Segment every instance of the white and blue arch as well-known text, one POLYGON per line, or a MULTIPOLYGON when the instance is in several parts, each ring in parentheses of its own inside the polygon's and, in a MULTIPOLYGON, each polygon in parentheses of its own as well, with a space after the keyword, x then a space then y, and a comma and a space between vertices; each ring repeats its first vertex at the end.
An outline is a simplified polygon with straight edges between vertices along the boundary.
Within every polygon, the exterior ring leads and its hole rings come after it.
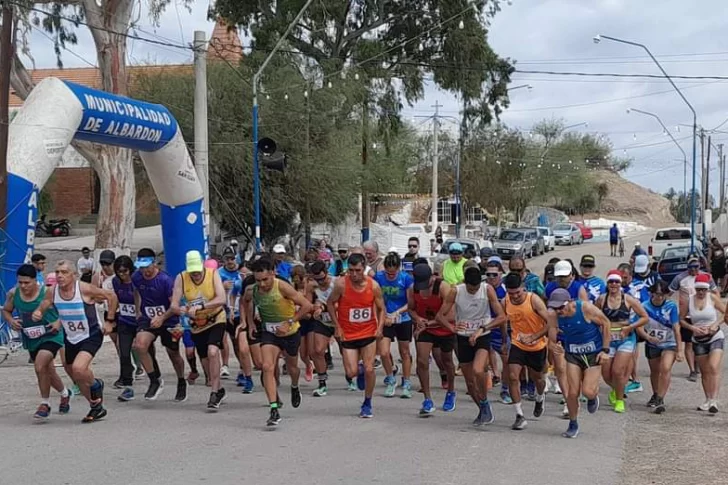
MULTIPOLYGON (((15 272, 20 264, 30 261, 34 247, 35 225, 38 215, 38 194, 59 163, 64 152, 73 139, 123 147, 138 150, 160 204, 164 251, 167 271, 174 275, 183 270, 187 250, 198 250, 207 255, 207 224, 203 201, 203 192, 177 122, 166 107, 115 95, 53 78, 46 78, 35 87, 9 127, 7 221, 2 282, 6 290, 15 284, 15 272)), ((135 206, 123 210, 135 211, 135 206)))

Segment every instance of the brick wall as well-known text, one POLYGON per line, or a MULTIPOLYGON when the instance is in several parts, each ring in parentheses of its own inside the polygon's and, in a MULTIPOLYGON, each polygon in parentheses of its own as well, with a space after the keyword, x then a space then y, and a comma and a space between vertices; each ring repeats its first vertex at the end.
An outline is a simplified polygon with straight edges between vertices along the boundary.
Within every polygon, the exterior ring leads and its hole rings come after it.
POLYGON ((92 168, 59 168, 55 170, 53 176, 45 188, 51 196, 53 204, 52 215, 60 217, 73 217, 91 214, 94 201, 94 174, 92 168))

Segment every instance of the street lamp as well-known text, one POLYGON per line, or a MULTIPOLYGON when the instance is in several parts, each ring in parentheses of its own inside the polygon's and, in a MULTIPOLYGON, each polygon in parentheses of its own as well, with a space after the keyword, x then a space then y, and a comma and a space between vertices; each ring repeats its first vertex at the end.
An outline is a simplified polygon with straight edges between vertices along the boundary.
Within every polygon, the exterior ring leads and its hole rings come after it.
POLYGON ((693 138, 692 161, 693 165, 692 170, 691 217, 691 254, 695 249, 695 238, 696 202, 695 198, 696 182, 696 159, 697 149, 696 145, 697 127, 697 118, 696 111, 651 52, 645 45, 634 42, 600 34, 593 38, 594 42, 598 43, 603 39, 634 46, 644 49, 685 103, 689 108, 693 115, 693 138))
POLYGON ((272 58, 286 40, 290 33, 297 24, 307 9, 313 2, 313 0, 308 0, 301 9, 297 15, 289 25, 285 32, 278 40, 276 44, 253 77, 252 82, 252 95, 253 99, 252 118, 253 158, 254 199, 255 229, 255 242, 256 252, 261 250, 261 229, 260 192, 260 175, 258 155, 258 113, 259 109, 257 93, 259 81, 263 71, 266 67, 272 58))
POLYGON ((630 108, 626 110, 628 114, 633 111, 634 112, 650 116, 657 120, 662 127, 664 131, 671 139, 678 148, 683 155, 684 159, 684 188, 683 193, 686 198, 687 194, 686 188, 687 184, 687 156, 685 152, 681 146, 670 132, 669 130, 659 117, 656 114, 638 109, 630 108))

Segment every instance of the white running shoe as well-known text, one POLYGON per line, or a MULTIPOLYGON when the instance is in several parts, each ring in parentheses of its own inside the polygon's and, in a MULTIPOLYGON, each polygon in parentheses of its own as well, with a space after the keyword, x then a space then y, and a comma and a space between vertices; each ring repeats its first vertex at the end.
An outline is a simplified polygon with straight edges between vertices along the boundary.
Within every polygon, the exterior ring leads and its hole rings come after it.
POLYGON ((707 400, 697 408, 700 411, 708 411, 711 405, 711 400, 707 400))
POLYGON ((228 366, 224 366, 224 364, 221 368, 220 375, 220 377, 226 379, 230 377, 230 374, 228 366))
POLYGON ((569 416, 568 404, 564 404, 564 407, 562 413, 562 417, 564 418, 568 418, 569 416))

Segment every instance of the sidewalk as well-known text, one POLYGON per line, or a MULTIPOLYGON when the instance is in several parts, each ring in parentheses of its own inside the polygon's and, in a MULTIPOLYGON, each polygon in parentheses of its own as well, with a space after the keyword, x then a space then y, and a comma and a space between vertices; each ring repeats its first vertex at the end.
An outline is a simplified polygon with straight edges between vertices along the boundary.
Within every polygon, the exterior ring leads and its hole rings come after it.
MULTIPOLYGON (((95 236, 80 236, 60 238, 38 238, 35 245, 36 251, 79 251, 83 247, 88 247, 94 250, 95 236)), ((145 247, 152 248, 156 253, 161 253, 163 249, 162 240, 162 233, 160 225, 134 229, 133 233, 132 250, 145 247)))

